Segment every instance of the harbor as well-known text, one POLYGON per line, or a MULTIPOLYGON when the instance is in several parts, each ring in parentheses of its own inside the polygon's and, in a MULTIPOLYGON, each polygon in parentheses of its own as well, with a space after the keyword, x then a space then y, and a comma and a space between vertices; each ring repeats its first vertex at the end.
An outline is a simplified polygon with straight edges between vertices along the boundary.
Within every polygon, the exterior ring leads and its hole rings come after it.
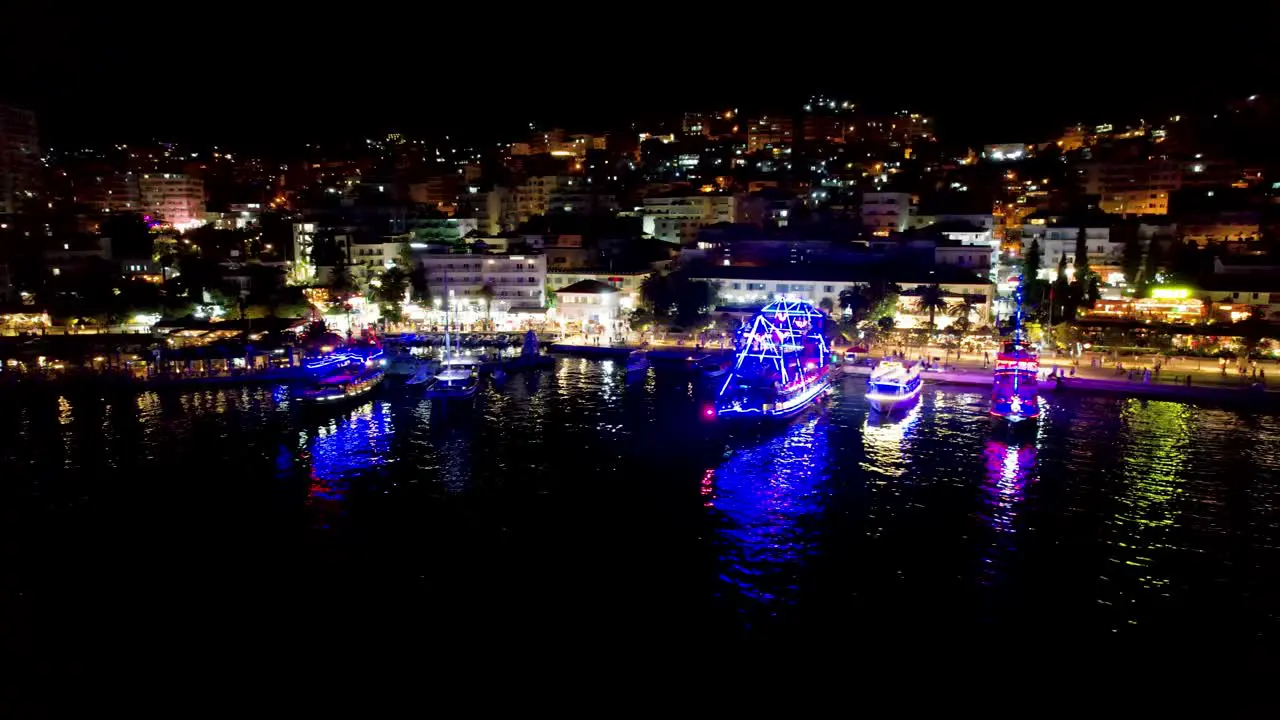
MULTIPOLYGON (((505 632, 540 641, 556 637, 549 620, 618 623, 609 639, 678 639, 693 631, 727 644, 743 638, 764 642, 804 631, 887 649, 930 633, 976 642, 997 632, 1051 640, 1056 653, 1113 638, 1155 643, 1176 629, 1179 642, 1247 646, 1277 633, 1267 600, 1243 601, 1279 559, 1266 478, 1280 467, 1277 416, 1237 406, 1045 392, 1039 427, 1026 439, 1004 440, 989 425, 989 387, 930 381, 912 406, 886 418, 870 409, 862 375, 835 375, 829 392, 792 421, 768 428, 705 419, 701 410, 715 398, 715 385, 657 365, 630 381, 621 364, 560 355, 551 368, 482 384, 471 404, 441 403, 389 380, 364 397, 314 413, 269 385, 112 395, 76 390, 19 400, 0 441, 6 503, 28 518, 7 535, 56 523, 57 542, 28 543, 43 566, 78 570, 48 576, 27 565, 14 573, 29 594, 55 588, 126 623, 141 616, 125 599, 173 589, 219 588, 182 605, 227 619, 212 648, 231 647, 268 626, 318 648, 337 607, 384 633, 420 626, 440 648, 459 648, 505 632), (114 572, 111 557, 164 565, 164 575, 114 572), (247 585, 277 599, 265 615, 256 599, 237 598, 247 585), (399 588, 403 602, 381 605, 387 587, 399 588), (138 537, 166 539, 140 556, 138 537), (620 599, 605 608, 588 602, 601 592, 620 599), (676 598, 665 593, 674 577, 685 591, 676 598), (1188 460, 1171 465, 1169 450, 1177 447, 1188 460), (1188 607, 1206 621, 1188 624, 1188 607)), ((58 619, 74 632, 79 614, 58 619)), ((39 628, 50 619, 19 615, 39 628)))

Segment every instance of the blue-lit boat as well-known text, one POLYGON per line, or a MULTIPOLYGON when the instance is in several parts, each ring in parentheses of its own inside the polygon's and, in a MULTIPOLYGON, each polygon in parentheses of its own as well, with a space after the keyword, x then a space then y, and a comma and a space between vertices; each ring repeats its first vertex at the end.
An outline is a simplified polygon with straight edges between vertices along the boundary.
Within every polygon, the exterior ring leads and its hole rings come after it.
POLYGON ((308 405, 330 405, 365 396, 374 390, 385 378, 385 361, 380 350, 367 355, 356 352, 338 352, 307 364, 307 369, 322 375, 301 392, 299 400, 308 405))
POLYGON ((1025 339, 1022 321, 1022 283, 1015 290, 1016 307, 1011 339, 1004 344, 1002 351, 998 353, 993 373, 993 386, 990 412, 992 416, 1011 424, 1038 419, 1040 411, 1038 393, 1038 357, 1025 339))
POLYGON ((919 397, 923 383, 920 363, 886 360, 880 362, 873 370, 868 382, 866 396, 872 408, 877 412, 888 413, 897 408, 907 406, 919 397))
POLYGON ((799 414, 820 398, 830 385, 829 350, 823 332, 825 315, 807 302, 780 300, 763 307, 736 335, 733 367, 720 389, 715 406, 706 414, 728 419, 785 419, 799 414))

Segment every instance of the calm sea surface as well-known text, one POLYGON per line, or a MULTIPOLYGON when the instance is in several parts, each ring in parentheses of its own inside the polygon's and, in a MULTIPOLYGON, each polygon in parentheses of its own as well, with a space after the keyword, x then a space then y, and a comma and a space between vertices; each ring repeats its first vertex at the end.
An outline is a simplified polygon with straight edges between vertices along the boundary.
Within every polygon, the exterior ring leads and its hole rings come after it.
POLYGON ((75 394, 8 398, 0 415, 0 584, 5 644, 38 672, 90 672, 120 647, 165 661, 215 653, 266 657, 323 648, 490 648, 530 643, 617 648, 669 643, 707 647, 797 646, 860 647, 1035 648, 1205 648, 1266 655, 1280 636, 1280 418, 1219 408, 1111 398, 1050 398, 1037 434, 1021 442, 1000 439, 989 424, 983 393, 928 387, 916 409, 889 423, 870 415, 858 380, 847 379, 816 412, 772 431, 733 431, 701 416, 707 395, 678 376, 657 372, 628 385, 618 364, 569 359, 536 377, 511 377, 503 388, 486 384, 472 410, 442 407, 390 382, 362 404, 311 415, 291 401, 288 387, 110 396, 75 394))

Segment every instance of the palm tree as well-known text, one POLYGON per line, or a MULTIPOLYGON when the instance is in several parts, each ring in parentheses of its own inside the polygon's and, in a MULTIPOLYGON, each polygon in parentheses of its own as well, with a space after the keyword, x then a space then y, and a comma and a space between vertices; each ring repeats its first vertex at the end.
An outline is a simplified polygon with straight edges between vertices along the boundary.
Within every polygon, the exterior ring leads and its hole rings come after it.
POLYGON ((841 309, 847 313, 852 314, 863 304, 863 296, 858 288, 846 288, 840 291, 838 298, 838 303, 841 309))
POLYGON ((929 318, 929 326, 931 334, 936 328, 935 316, 938 311, 946 311, 947 305, 944 294, 937 283, 930 285, 922 285, 916 288, 917 299, 915 303, 915 312, 922 314, 927 313, 929 318))
POLYGON ((328 285, 328 287, 335 300, 345 300, 355 288, 355 283, 354 283, 346 263, 339 259, 333 266, 328 285))
POLYGON ((485 303, 486 313, 486 329, 492 328, 491 317, 491 308, 495 293, 494 289, 491 283, 487 283, 481 287, 479 292, 485 303))
POLYGON ((979 311, 979 306, 974 302, 970 296, 966 295, 960 303, 950 305, 946 310, 947 314, 957 319, 951 325, 958 328, 962 334, 967 334, 972 326, 972 316, 979 311))

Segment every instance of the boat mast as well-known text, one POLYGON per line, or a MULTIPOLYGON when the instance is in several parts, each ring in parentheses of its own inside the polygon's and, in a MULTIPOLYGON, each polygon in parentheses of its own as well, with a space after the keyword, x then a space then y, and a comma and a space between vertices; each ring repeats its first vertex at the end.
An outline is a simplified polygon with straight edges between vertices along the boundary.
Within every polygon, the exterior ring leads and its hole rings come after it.
POLYGON ((444 347, 442 361, 446 361, 449 359, 450 347, 450 335, 449 331, 450 317, 450 299, 448 285, 448 274, 446 269, 444 275, 444 292, 445 314, 445 328, 444 347))

